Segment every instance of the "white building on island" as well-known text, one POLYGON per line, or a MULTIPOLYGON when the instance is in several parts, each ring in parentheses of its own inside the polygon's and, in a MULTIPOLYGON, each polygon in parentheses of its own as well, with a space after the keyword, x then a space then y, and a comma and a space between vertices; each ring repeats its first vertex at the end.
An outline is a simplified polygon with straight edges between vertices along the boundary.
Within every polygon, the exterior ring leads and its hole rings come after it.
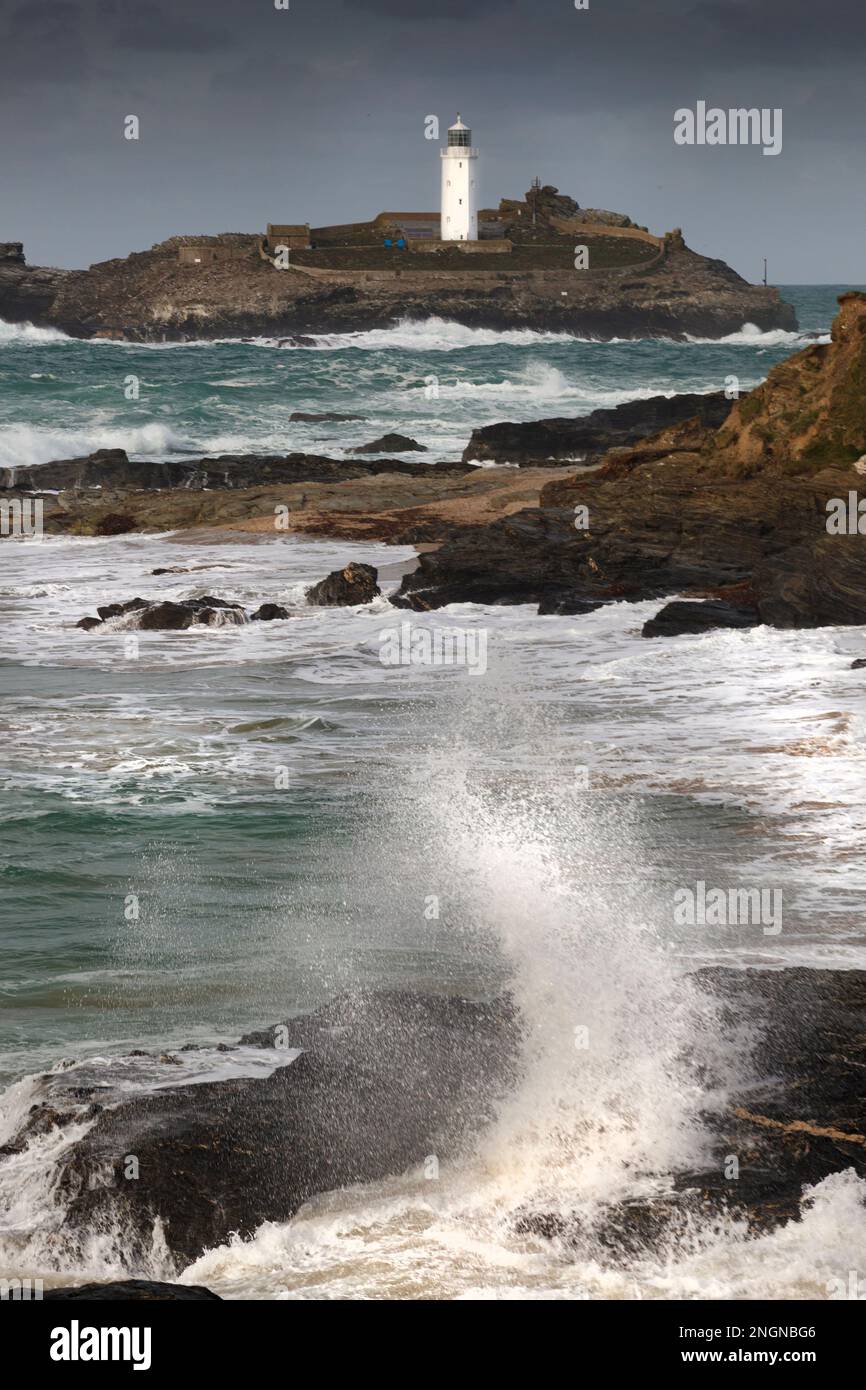
POLYGON ((462 121, 458 113, 456 124, 449 128, 446 148, 441 151, 442 173, 441 238, 445 241, 478 241, 478 200, 477 183, 478 149, 472 147, 472 132, 462 121))

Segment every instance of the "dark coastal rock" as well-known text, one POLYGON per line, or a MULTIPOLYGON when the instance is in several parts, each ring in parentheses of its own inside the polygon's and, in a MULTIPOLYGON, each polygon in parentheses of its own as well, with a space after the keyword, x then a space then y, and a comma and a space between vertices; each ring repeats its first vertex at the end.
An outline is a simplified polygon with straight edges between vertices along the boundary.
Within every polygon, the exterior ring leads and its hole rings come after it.
POLYGON ((660 396, 625 403, 610 409, 596 409, 584 417, 544 419, 530 422, 493 424, 474 430, 463 455, 464 463, 473 460, 517 463, 522 465, 560 459, 569 460, 598 455, 615 446, 627 445, 656 434, 666 428, 692 419, 709 428, 721 427, 733 404, 722 392, 707 394, 681 394, 670 397, 660 396))
POLYGON ((854 670, 866 668, 866 658, 859 658, 852 661, 850 669, 854 670))
POLYGON ((22 242, 1 242, 0 247, 0 318, 13 323, 47 323, 53 306, 65 282, 73 272, 44 267, 28 267, 22 242))
POLYGON ((167 601, 147 607, 142 611, 137 624, 141 630, 175 630, 186 629, 194 625, 216 626, 225 624, 240 625, 247 620, 242 606, 209 596, 205 598, 175 602, 167 601))
POLYGON ((322 456, 295 452, 284 456, 260 455, 231 455, 187 461, 131 461, 123 450, 98 450, 89 456, 32 466, 0 469, 0 490, 8 492, 53 492, 94 495, 89 499, 96 505, 102 497, 131 498, 141 492, 226 491, 273 485, 281 486, 309 482, 343 482, 352 478, 374 477, 386 473, 425 477, 432 466, 441 472, 464 474, 472 470, 462 462, 431 464, 396 459, 336 460, 322 456))
POLYGON ((226 624, 240 625, 246 621, 246 614, 240 605, 212 596, 200 598, 174 601, 153 602, 139 597, 125 602, 105 605, 98 608, 99 619, 84 618, 75 625, 90 631, 115 618, 137 614, 136 628, 145 631, 161 631, 184 630, 196 625, 216 626, 226 624))
MULTIPOLYGON (((572 268, 575 231, 560 233, 555 251, 532 248, 530 236, 508 256, 437 256, 437 276, 430 276, 430 255, 407 253, 398 270, 371 281, 362 255, 354 265, 345 255, 321 279, 305 273, 281 274, 259 256, 255 233, 231 237, 238 258, 217 268, 179 264, 180 238, 170 238, 147 251, 95 264, 86 270, 60 271, 0 260, 0 317, 16 322, 28 319, 81 337, 153 341, 272 336, 290 345, 308 346, 310 334, 389 328, 403 319, 423 320, 436 317, 479 328, 548 330, 596 338, 698 335, 717 338, 739 330, 746 321, 763 328, 796 329, 796 315, 775 288, 749 284, 721 261, 694 253, 674 234, 665 238, 662 247, 636 259, 635 243, 604 236, 592 241, 611 268, 577 278, 572 268)), ((323 257, 314 252, 300 258, 312 265, 323 257)), ((225 236, 198 240, 225 242, 225 236)))
POLYGON ((502 578, 496 576, 474 575, 469 582, 456 581, 453 586, 446 585, 438 586, 433 590, 415 589, 390 596, 390 601, 394 607, 420 612, 429 611, 452 603, 465 602, 494 605, 509 605, 525 603, 538 603, 544 595, 544 588, 528 580, 516 579, 513 584, 504 583, 502 578))
POLYGON ((720 599, 701 602, 675 601, 668 604, 643 625, 642 636, 649 638, 699 633, 718 628, 750 628, 759 624, 760 618, 755 609, 737 607, 720 599))
POLYGON ((368 603, 381 593, 377 580, 377 571, 373 566, 352 562, 342 570, 332 572, 325 579, 308 589, 306 593, 307 601, 311 604, 322 606, 350 606, 368 603))
POLYGON ((109 537, 127 533, 133 531, 137 524, 135 517, 128 513, 108 513, 98 518, 94 526, 94 534, 105 537, 109 537))
MULTIPOLYGON (((145 1256, 156 1217, 180 1266, 237 1233, 247 1237, 265 1221, 286 1222, 311 1196, 415 1169, 430 1155, 452 1159, 490 1122, 520 1076, 520 1024, 508 999, 485 1003, 399 991, 355 991, 310 1014, 241 1038, 244 1047, 301 1049, 301 1055, 264 1077, 236 1078, 122 1094, 118 1103, 92 1111, 94 1123, 61 1157, 56 1191, 64 1209, 64 1235, 121 1227, 130 1264, 145 1256), (109 1181, 123 1155, 133 1153, 140 1163, 135 1182, 109 1181)), ((726 1212, 743 1219, 756 1234, 798 1218, 803 1188, 848 1169, 866 1179, 866 1091, 862 1079, 866 1041, 866 972, 806 969, 750 970, 708 968, 693 977, 720 1008, 720 1027, 751 1050, 747 1075, 719 1109, 715 1104, 703 1115, 711 1156, 702 1168, 666 1174, 663 1194, 612 1202, 588 1222, 585 1214, 524 1207, 512 1213, 516 1230, 570 1244, 590 1259, 603 1247, 613 1264, 669 1248, 673 1240, 726 1212), (729 1172, 731 1155, 739 1161, 736 1177, 729 1172)), ((64 1106, 61 1073, 42 1078, 51 1092, 50 1125, 61 1130, 81 1117, 64 1106)), ((41 1117, 32 1111, 16 1140, 20 1153, 41 1117)), ((76 1103, 88 1102, 88 1088, 77 1087, 76 1103)))
POLYGON ((146 609, 149 605, 147 600, 140 598, 136 598, 122 603, 117 603, 99 606, 96 611, 101 621, 106 621, 115 617, 124 616, 131 612, 146 609))
POLYGON ((304 1048, 299 1058, 265 1076, 169 1087, 130 1096, 100 1113, 88 1132, 61 1161, 60 1192, 67 1204, 63 1231, 124 1228, 125 1256, 132 1265, 149 1245, 155 1217, 162 1219, 169 1248, 182 1266, 236 1233, 249 1237, 263 1221, 286 1221, 313 1195, 407 1171, 432 1154, 443 1161, 490 1120, 503 1093, 513 1082, 518 1028, 509 1002, 476 1003, 457 998, 392 991, 358 992, 342 997, 311 1015, 245 1037, 244 1046, 304 1048), (115 1170, 119 1156, 130 1152, 139 1158, 139 1178, 136 1182, 90 1183, 89 1174, 115 1170))
POLYGON ((142 1302, 185 1301, 221 1301, 220 1296, 201 1286, 173 1284, 146 1280, 133 1279, 108 1283, 97 1283, 45 1290, 42 1301, 125 1301, 142 1302))
POLYGON ((353 454, 371 454, 409 452, 407 451, 426 452, 426 447, 408 437, 395 433, 391 433, 383 436, 379 439, 364 445, 358 446, 348 451, 353 454))
POLYGON ((251 614, 251 621, 261 621, 266 622, 285 619, 290 616, 289 610, 282 606, 274 603, 263 603, 256 611, 251 614))
POLYGON ((301 347, 308 348, 316 346, 316 339, 307 335, 299 334, 279 339, 278 347, 301 347))
POLYGON ((4 490, 22 489, 29 491, 60 491, 133 490, 181 485, 190 472, 187 465, 174 466, 160 463, 133 463, 123 449, 97 450, 85 457, 33 466, 0 469, 0 487, 4 490))
POLYGON ((601 601, 593 601, 576 595, 572 593, 559 594, 552 592, 544 597, 539 604, 538 611, 538 616, 549 615, 575 616, 591 612, 602 606, 601 601))
POLYGON ((554 480, 541 489, 540 506, 519 511, 445 541, 437 551, 423 554, 415 571, 403 579, 399 598, 414 607, 435 608, 493 590, 504 601, 540 601, 563 590, 590 600, 666 598, 687 592, 724 598, 740 589, 752 596, 735 607, 755 608, 761 622, 784 628, 866 623, 866 535, 827 533, 828 499, 845 498, 861 478, 853 466, 866 452, 866 294, 842 295, 830 345, 814 344, 772 369, 765 384, 734 404, 722 428, 695 440, 688 422, 607 457, 599 469, 554 480), (575 527, 575 507, 586 508, 588 525, 575 527))
POLYGON ((292 412, 289 417, 290 422, 318 423, 333 422, 361 422, 368 418, 358 415, 331 412, 312 413, 306 412, 292 412))
POLYGON ((685 1234, 726 1214, 743 1219, 754 1235, 799 1218, 803 1189, 847 1169, 866 1179, 866 1091, 862 1079, 866 1041, 866 972, 796 968, 774 971, 709 968, 697 973, 699 984, 721 1002, 731 1034, 746 1029, 756 1038, 752 1063, 756 1081, 733 1096, 722 1112, 707 1113, 704 1120, 712 1139, 714 1159, 705 1169, 677 1173, 669 1193, 614 1203, 591 1228, 581 1216, 523 1209, 514 1222, 519 1231, 562 1241, 584 1250, 598 1244, 623 1265, 643 1254, 668 1250, 685 1234), (729 1157, 738 1159, 738 1176, 730 1176, 729 1157))

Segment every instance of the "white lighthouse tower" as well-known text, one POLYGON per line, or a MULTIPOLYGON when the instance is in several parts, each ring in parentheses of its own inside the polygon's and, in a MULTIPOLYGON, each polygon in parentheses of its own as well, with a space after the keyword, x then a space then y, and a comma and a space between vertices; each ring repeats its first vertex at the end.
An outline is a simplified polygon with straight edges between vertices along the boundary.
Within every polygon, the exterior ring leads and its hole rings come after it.
POLYGON ((457 122, 448 130, 447 147, 441 151, 442 167, 442 199, 441 238, 446 241, 478 240, 477 185, 478 150, 472 147, 472 132, 462 121, 458 113, 457 122))

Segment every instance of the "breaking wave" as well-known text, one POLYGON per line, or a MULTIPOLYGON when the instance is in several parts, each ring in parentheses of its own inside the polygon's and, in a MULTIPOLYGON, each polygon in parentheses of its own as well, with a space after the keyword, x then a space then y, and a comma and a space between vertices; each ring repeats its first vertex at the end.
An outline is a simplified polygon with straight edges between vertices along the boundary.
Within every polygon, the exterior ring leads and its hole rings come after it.
POLYGON ((796 349, 816 342, 824 344, 831 342, 830 334, 818 335, 781 329, 761 330, 757 325, 746 322, 738 332, 718 338, 705 338, 686 335, 686 341, 691 345, 720 346, 773 347, 789 347, 796 349))
POLYGON ((39 346, 56 343, 71 343, 76 341, 60 331, 52 328, 37 327, 30 323, 15 324, 0 319, 0 347, 9 344, 30 344, 39 346))
POLYGON ((94 425, 86 429, 68 429, 26 424, 8 424, 0 426, 0 467, 19 468, 42 464, 58 460, 82 457, 101 449, 124 449, 130 456, 163 457, 168 454, 196 452, 194 444, 176 433, 169 426, 155 422, 133 427, 94 425))

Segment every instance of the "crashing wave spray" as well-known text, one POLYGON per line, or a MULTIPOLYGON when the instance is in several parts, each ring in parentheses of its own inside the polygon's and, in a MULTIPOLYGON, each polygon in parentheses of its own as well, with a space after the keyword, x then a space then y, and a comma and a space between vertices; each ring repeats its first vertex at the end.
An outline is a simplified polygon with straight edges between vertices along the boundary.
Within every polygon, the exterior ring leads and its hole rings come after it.
POLYGON ((458 883, 464 927, 493 937, 506 956, 523 1027, 523 1080, 478 1151, 488 1174, 514 1202, 529 1201, 564 1210, 581 1201, 609 1201, 674 1170, 691 1166, 705 1157, 700 1114, 719 1099, 702 1087, 728 1069, 713 1002, 689 980, 665 948, 663 905, 647 881, 641 846, 643 808, 635 803, 622 805, 568 784, 568 776, 517 791, 486 785, 472 777, 468 748, 432 776, 432 822, 451 881, 458 883))

